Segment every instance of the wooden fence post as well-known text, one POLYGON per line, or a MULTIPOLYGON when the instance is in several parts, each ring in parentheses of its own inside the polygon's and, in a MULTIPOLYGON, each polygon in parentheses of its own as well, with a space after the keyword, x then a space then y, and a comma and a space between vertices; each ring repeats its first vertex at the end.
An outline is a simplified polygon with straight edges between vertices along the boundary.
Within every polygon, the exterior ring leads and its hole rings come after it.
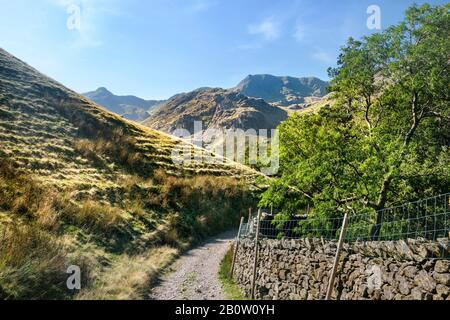
POLYGON ((231 269, 230 273, 231 279, 233 276, 235 265, 236 259, 239 246, 239 242, 241 233, 242 227, 244 221, 244 217, 241 217, 240 225, 237 237, 235 243, 234 251, 233 256, 231 269))
POLYGON ((261 209, 258 210, 257 221, 257 226, 255 240, 255 252, 254 256, 253 273, 252 278, 251 295, 251 299, 255 298, 256 281, 257 271, 258 253, 259 243, 259 239, 260 223, 261 209))
POLYGON ((334 283, 338 266, 339 264, 340 256, 347 229, 348 223, 348 215, 349 214, 345 213, 343 221, 339 240, 332 270, 330 276, 325 300, 330 300, 333 291, 334 283))

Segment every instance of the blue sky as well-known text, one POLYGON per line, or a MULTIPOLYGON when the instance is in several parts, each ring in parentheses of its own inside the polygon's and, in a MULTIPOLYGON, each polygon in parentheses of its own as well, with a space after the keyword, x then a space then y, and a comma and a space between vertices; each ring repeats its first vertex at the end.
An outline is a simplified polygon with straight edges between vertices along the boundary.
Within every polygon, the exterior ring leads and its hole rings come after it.
MULTIPOLYGON (((380 6, 382 27, 386 27, 401 20, 404 11, 413 1, 403 0, 220 0, 0 0, 0 46, 50 76, 79 92, 89 91, 104 85, 116 94, 131 94, 150 99, 161 99, 203 86, 222 87, 233 87, 248 74, 268 73, 276 75, 305 76, 317 76, 327 80, 327 68, 334 64, 340 48, 350 35, 357 38, 375 31, 367 29, 367 8, 374 4, 380 6), (80 8, 80 29, 69 29, 66 22, 72 15, 66 10, 74 5, 80 8)), ((444 4, 445 0, 429 0, 430 4, 444 4)))

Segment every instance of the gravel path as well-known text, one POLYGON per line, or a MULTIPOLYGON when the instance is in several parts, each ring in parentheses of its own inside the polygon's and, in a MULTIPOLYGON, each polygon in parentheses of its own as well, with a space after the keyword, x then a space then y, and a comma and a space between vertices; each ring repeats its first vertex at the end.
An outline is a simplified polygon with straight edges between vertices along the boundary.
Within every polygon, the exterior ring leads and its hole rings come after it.
POLYGON ((199 246, 189 251, 180 257, 170 268, 170 272, 163 276, 159 285, 152 289, 149 299, 158 300, 221 300, 226 299, 223 292, 221 283, 218 277, 219 268, 220 264, 237 232, 234 231, 225 233, 213 238, 209 239, 199 246))

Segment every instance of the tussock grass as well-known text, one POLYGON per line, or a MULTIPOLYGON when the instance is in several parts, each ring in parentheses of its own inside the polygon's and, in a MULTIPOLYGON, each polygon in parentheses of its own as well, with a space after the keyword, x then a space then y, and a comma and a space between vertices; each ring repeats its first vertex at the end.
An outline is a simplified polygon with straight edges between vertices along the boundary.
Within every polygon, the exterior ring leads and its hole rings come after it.
POLYGON ((72 202, 68 193, 59 191, 53 188, 45 187, 38 183, 34 177, 26 174, 22 174, 15 170, 12 164, 6 160, 0 161, 0 182, 3 186, 0 190, 0 208, 15 214, 20 218, 27 220, 34 223, 43 228, 50 230, 58 228, 62 220, 84 228, 96 231, 107 233, 114 228, 119 226, 123 221, 122 212, 118 209, 110 205, 87 199, 78 204, 72 202))
POLYGON ((67 291, 64 290, 66 279, 64 273, 67 266, 67 259, 63 249, 55 236, 43 230, 38 226, 25 224, 21 225, 15 224, 0 225, 0 299, 46 299, 63 298, 67 297, 67 291))
POLYGON ((47 192, 34 178, 29 175, 20 173, 14 166, 12 162, 4 159, 0 159, 0 184, 3 188, 0 188, 0 209, 13 213, 24 219, 32 220, 38 225, 47 229, 51 229, 55 227, 58 217, 56 210, 57 202, 57 194, 52 191, 47 192))
POLYGON ((59 190, 55 187, 41 184, 34 176, 18 170, 12 161, 3 158, 0 162, 0 181, 4 187, 0 189, 0 210, 18 222, 16 227, 0 220, 0 230, 3 234, 0 268, 0 298, 69 298, 72 294, 65 289, 66 269, 69 264, 82 266, 83 276, 83 289, 77 297, 81 299, 136 299, 141 298, 159 270, 169 264, 179 251, 204 237, 234 226, 239 216, 252 199, 242 183, 233 178, 205 176, 180 177, 170 175, 159 169, 152 178, 143 178, 133 175, 122 175, 120 180, 123 185, 112 193, 80 193, 73 189, 59 190))
POLYGON ((151 285, 158 275, 160 270, 168 266, 178 254, 178 249, 171 247, 163 246, 158 248, 150 249, 146 253, 136 256, 123 255, 117 258, 113 266, 103 271, 99 279, 88 289, 80 293, 76 298, 82 300, 139 300, 144 298, 149 291, 151 285))
POLYGON ((102 204, 98 202, 90 200, 87 200, 77 207, 72 206, 65 214, 65 219, 78 226, 84 227, 90 230, 106 233, 110 232, 115 228, 119 228, 124 222, 123 214, 121 210, 110 205, 102 204))
POLYGON ((178 208, 182 215, 178 223, 178 229, 181 237, 185 237, 191 234, 195 234, 200 237, 204 237, 234 227, 239 217, 254 200, 243 183, 233 178, 229 177, 196 176, 189 178, 182 178, 168 175, 159 169, 155 174, 155 183, 160 186, 159 192, 153 200, 166 208, 178 208))

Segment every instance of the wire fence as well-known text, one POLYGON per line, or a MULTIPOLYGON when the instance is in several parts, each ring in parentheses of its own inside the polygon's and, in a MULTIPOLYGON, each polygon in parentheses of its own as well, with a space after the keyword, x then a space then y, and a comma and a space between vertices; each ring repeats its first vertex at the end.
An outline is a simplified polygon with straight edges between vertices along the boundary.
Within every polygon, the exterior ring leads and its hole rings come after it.
MULTIPOLYGON (((258 217, 249 216, 248 222, 241 225, 237 241, 235 255, 239 247, 239 239, 309 239, 338 240, 334 261, 329 277, 325 299, 331 299, 336 275, 338 271, 339 258, 343 242, 350 243, 374 241, 388 241, 405 240, 409 243, 411 239, 422 240, 427 242, 434 242, 431 246, 426 248, 426 254, 422 256, 416 256, 418 250, 403 247, 399 259, 413 251, 413 260, 418 258, 430 260, 450 259, 449 245, 450 239, 450 193, 433 197, 378 211, 367 212, 339 217, 315 217, 301 216, 288 220, 279 220, 276 215, 264 213, 274 210, 261 210, 262 214, 258 213, 258 217)), ((251 297, 255 298, 256 289, 260 286, 257 282, 258 276, 258 263, 259 241, 255 241, 254 258, 251 291, 251 297)), ((280 286, 287 286, 289 292, 294 292, 306 294, 302 284, 280 281, 275 281, 275 294, 277 299, 280 286)), ((236 255, 233 261, 231 275, 233 272, 236 255)), ((371 244, 365 243, 359 243, 364 247, 371 244)), ((320 299, 326 292, 319 292, 320 299)), ((396 244, 392 248, 398 249, 396 244)))
MULTIPOLYGON (((345 242, 376 241, 382 241, 406 239, 422 239, 435 241, 440 238, 448 238, 450 231, 450 193, 433 197, 378 211, 349 215, 345 242)), ((327 240, 338 240, 344 217, 330 218, 316 218, 300 217, 288 220, 279 220, 271 215, 263 214, 259 223, 259 237, 263 239, 288 239, 319 238, 327 240)), ((240 238, 254 239, 257 231, 257 218, 254 217, 242 225, 240 238)))

